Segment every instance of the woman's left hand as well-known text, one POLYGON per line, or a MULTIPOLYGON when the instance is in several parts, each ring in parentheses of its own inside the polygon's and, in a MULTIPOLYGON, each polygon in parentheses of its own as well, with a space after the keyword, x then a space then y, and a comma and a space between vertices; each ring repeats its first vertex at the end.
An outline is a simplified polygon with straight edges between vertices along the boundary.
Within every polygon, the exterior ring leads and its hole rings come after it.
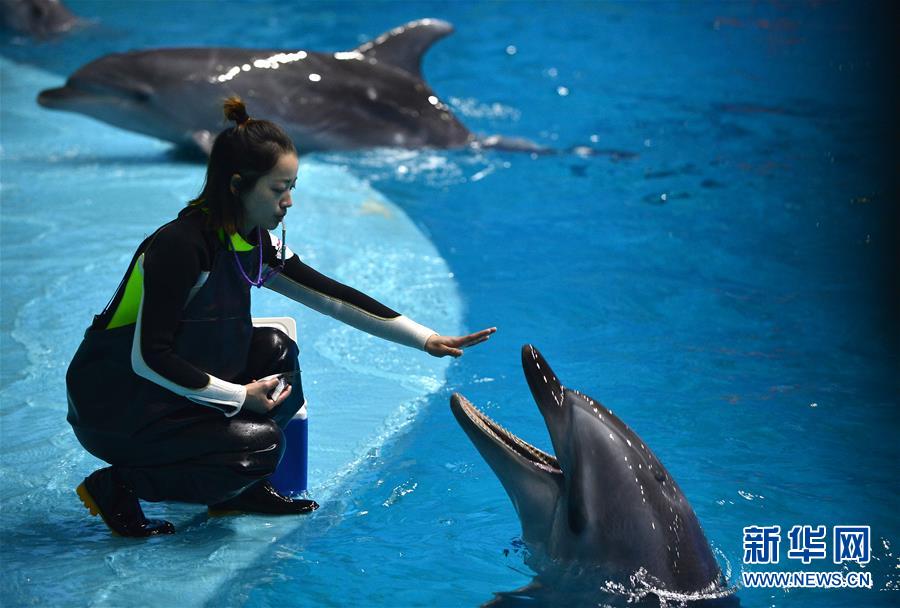
POLYGON ((485 341, 496 331, 496 327, 492 327, 464 336, 444 336, 436 334, 431 336, 426 342, 425 347, 426 352, 436 357, 441 357, 449 355, 455 357, 463 356, 463 348, 475 345, 485 341))

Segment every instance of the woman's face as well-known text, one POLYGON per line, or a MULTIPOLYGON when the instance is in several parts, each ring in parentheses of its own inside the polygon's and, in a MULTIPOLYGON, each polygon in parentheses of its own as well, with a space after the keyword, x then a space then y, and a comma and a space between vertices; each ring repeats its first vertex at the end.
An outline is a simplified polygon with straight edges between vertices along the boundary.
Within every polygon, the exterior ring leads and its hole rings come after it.
POLYGON ((244 225, 245 233, 257 227, 267 230, 272 230, 280 223, 292 205, 291 193, 296 183, 298 168, 298 159, 295 153, 287 153, 281 155, 273 169, 259 178, 251 190, 242 194, 241 198, 244 208, 244 225))

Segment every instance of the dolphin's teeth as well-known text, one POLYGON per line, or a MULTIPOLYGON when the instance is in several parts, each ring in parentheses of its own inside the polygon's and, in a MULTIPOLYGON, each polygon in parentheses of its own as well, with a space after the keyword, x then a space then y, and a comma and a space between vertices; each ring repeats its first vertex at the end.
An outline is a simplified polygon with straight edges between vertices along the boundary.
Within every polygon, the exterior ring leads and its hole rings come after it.
POLYGON ((466 400, 461 403, 469 418, 484 432, 506 446, 512 448, 521 455, 529 459, 531 463, 548 472, 557 474, 561 473, 558 462, 554 457, 534 447, 506 429, 466 400))

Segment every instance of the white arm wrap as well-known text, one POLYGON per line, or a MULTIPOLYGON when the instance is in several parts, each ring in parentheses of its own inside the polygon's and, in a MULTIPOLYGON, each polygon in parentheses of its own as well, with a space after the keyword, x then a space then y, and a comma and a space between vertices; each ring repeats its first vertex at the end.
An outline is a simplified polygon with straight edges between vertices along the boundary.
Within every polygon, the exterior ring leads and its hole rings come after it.
POLYGON ((395 318, 385 318, 374 315, 346 302, 322 293, 300 284, 279 273, 266 283, 267 287, 315 310, 375 336, 403 345, 423 350, 426 342, 430 336, 438 333, 402 315, 395 318))
MULTIPOLYGON (((141 348, 141 326, 144 298, 142 294, 137 317, 131 353, 131 362, 134 373, 166 389, 197 403, 221 410, 228 417, 236 415, 241 409, 246 397, 246 388, 242 385, 228 382, 208 374, 209 381, 206 387, 198 389, 192 389, 181 386, 165 378, 150 368, 143 359, 141 348)), ((137 267, 143 272, 141 257, 137 267)))

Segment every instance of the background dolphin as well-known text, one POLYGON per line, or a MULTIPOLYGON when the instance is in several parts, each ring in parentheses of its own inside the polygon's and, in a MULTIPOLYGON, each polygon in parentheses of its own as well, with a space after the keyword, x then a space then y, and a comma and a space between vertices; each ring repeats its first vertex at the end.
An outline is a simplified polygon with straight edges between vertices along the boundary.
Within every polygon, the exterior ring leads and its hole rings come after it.
POLYGON ((528 141, 494 136, 479 142, 422 79, 420 68, 422 55, 436 41, 454 31, 448 22, 425 18, 393 29, 351 51, 330 54, 288 50, 255 50, 235 48, 186 48, 149 50, 106 55, 72 73, 65 86, 40 92, 38 102, 45 107, 81 113, 118 127, 166 140, 181 146, 198 147, 208 153, 216 133, 223 129, 222 100, 231 95, 239 95, 247 104, 250 115, 271 119, 284 127, 302 152, 387 146, 453 148, 470 145, 540 152, 544 149, 528 141))
POLYGON ((556 456, 545 453, 501 427, 457 393, 450 398, 453 415, 505 487, 520 518, 524 541, 539 558, 591 567, 625 585, 635 575, 658 594, 673 593, 715 597, 723 592, 724 582, 721 572, 690 504, 662 464, 638 436, 608 409, 586 395, 563 387, 541 354, 531 344, 522 348, 522 366, 532 394, 546 423, 556 456))
POLYGON ((45 38, 66 33, 81 22, 60 0, 0 0, 0 26, 38 38, 45 38))

